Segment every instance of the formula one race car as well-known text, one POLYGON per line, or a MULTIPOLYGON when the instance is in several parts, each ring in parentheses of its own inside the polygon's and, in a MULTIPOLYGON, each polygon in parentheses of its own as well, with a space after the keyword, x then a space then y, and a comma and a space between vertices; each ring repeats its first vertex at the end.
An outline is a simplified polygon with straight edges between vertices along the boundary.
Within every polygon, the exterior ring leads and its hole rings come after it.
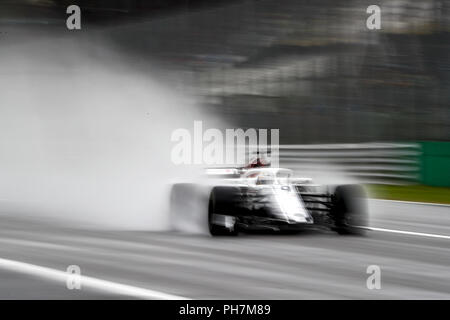
POLYGON ((263 166, 252 166, 239 169, 211 169, 207 171, 207 176, 211 178, 204 183, 180 183, 173 185, 171 195, 171 208, 172 220, 176 226, 181 216, 186 216, 194 211, 201 212, 211 235, 237 235, 240 231, 253 230, 294 231, 318 225, 328 228, 342 234, 362 234, 368 222, 368 213, 364 189, 359 185, 315 185, 310 178, 294 178, 292 170, 263 166))

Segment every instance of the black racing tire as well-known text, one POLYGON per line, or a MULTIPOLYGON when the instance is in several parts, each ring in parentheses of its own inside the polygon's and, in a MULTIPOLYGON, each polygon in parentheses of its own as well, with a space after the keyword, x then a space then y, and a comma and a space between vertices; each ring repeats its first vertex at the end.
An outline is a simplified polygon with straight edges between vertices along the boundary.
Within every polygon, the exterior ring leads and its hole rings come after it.
POLYGON ((237 208, 236 203, 238 195, 238 190, 234 187, 214 187, 210 194, 208 210, 208 225, 209 231, 212 236, 236 236, 239 232, 237 228, 236 219, 237 208), (235 217, 234 224, 231 228, 215 224, 213 220, 213 214, 218 214, 223 215, 235 217))
POLYGON ((359 185, 341 185, 336 187, 333 197, 333 205, 331 211, 331 215, 334 221, 334 230, 341 235, 364 235, 368 224, 368 212, 366 194, 363 187, 359 185))

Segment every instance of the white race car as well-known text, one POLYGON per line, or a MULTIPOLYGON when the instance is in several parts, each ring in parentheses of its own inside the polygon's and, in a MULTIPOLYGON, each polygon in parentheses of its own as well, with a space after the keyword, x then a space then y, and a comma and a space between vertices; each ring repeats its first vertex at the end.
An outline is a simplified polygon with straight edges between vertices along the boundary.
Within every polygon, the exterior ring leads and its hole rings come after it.
POLYGON ((237 169, 230 168, 222 169, 211 169, 207 170, 208 182, 203 184, 193 183, 178 183, 173 185, 171 195, 171 204, 172 220, 176 226, 179 216, 184 216, 191 210, 199 210, 205 212, 204 216, 207 227, 211 235, 237 235, 240 231, 255 230, 294 231, 317 225, 334 230, 340 234, 362 234, 368 223, 368 213, 365 193, 363 187, 359 185, 318 185, 308 178, 294 178, 291 169, 265 167, 260 167, 237 169), (199 203, 204 210, 191 206, 192 202, 199 203))

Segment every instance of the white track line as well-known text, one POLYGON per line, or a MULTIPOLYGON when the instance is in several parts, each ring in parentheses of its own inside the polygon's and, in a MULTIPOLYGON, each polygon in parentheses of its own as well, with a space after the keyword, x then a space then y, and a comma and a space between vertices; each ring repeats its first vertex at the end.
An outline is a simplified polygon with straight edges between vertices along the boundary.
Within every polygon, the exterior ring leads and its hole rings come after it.
MULTIPOLYGON (((89 288, 115 294, 130 296, 141 299, 177 300, 189 300, 189 298, 168 294, 161 292, 123 284, 103 280, 96 278, 80 275, 81 290, 84 288, 89 288)), ((49 279, 55 281, 62 282, 63 287, 66 287, 66 282, 69 278, 68 277, 74 275, 63 271, 12 260, 0 258, 0 268, 13 271, 49 279)))
POLYGON ((444 235, 433 234, 416 232, 397 230, 380 228, 368 227, 358 227, 360 228, 375 231, 385 232, 392 233, 402 234, 418 236, 435 238, 446 239, 450 239, 450 236, 444 235))
POLYGON ((432 203, 424 202, 406 201, 397 200, 379 199, 371 198, 368 200, 373 201, 388 202, 399 203, 415 205, 424 205, 433 206, 446 207, 450 207, 450 205, 448 204, 432 203))

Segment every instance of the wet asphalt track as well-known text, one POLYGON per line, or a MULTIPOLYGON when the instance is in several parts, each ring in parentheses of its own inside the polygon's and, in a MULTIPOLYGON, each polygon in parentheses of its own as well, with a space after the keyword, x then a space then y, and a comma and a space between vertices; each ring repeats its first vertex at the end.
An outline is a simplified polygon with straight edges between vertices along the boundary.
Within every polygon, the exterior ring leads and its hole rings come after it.
MULTIPOLYGON (((80 265, 83 275, 195 299, 368 299, 450 299, 450 239, 445 239, 370 231, 366 237, 340 236, 328 231, 306 231, 297 235, 243 235, 233 238, 214 238, 204 235, 190 235, 168 232, 90 231, 64 228, 29 220, 2 216, 0 235, 0 257, 65 271, 68 265, 80 265), (381 290, 369 290, 366 286, 366 268, 370 265, 378 265, 381 269, 381 290)), ((371 201, 371 226, 383 228, 450 236, 450 207, 433 206, 377 201, 371 201)), ((0 265, 0 299, 113 299, 130 297, 94 289, 68 290, 64 282, 4 269, 0 265)))

